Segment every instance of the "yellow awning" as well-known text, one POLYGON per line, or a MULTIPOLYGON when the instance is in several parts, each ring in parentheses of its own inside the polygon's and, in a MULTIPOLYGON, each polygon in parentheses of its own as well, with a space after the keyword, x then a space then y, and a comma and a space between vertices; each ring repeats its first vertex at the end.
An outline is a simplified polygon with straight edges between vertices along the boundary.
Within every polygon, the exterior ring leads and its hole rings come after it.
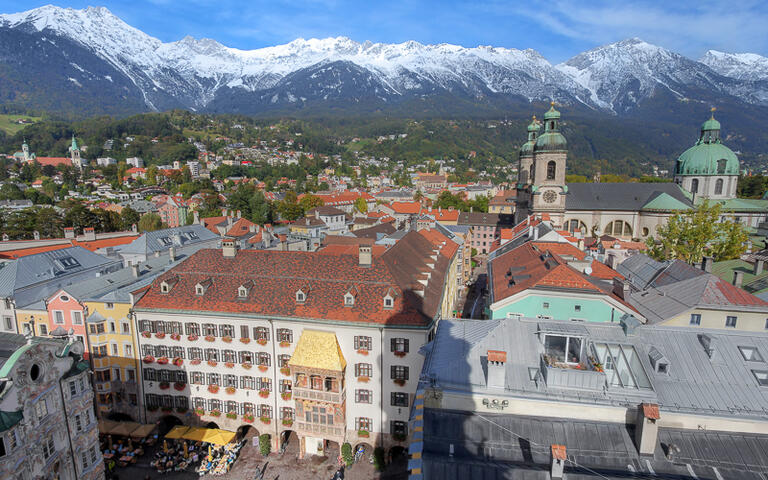
POLYGON ((178 425, 172 428, 165 436, 166 439, 178 439, 183 438, 184 434, 188 432, 192 428, 185 426, 178 425))
POLYGON ((189 428, 191 429, 180 436, 182 438, 194 441, 200 441, 220 445, 225 445, 232 442, 236 435, 236 433, 230 431, 217 429, 197 428, 189 428))
POLYGON ((113 429, 118 426, 119 422, 108 420, 99 420, 98 423, 99 432, 103 434, 111 434, 113 429))
POLYGON ((148 436, 151 432, 155 430, 156 426, 155 424, 144 424, 131 432, 130 436, 133 438, 144 438, 148 436))
POLYGON ((305 329, 302 333, 292 356, 288 363, 291 366, 299 366, 336 371, 343 371, 346 365, 346 363, 337 340, 336 335, 332 332, 325 332, 305 329))
POLYGON ((112 429, 111 433, 115 435, 126 436, 130 436, 131 433, 138 428, 141 427, 141 424, 134 422, 120 422, 116 427, 112 429))

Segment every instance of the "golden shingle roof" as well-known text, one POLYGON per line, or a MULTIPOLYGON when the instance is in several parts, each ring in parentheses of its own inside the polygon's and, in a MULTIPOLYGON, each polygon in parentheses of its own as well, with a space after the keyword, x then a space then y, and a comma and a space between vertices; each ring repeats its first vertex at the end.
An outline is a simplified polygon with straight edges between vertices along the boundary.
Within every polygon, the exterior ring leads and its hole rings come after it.
POLYGON ((344 370, 346 363, 335 335, 335 333, 304 329, 302 333, 295 350, 289 362, 289 366, 299 366, 338 371, 344 370))

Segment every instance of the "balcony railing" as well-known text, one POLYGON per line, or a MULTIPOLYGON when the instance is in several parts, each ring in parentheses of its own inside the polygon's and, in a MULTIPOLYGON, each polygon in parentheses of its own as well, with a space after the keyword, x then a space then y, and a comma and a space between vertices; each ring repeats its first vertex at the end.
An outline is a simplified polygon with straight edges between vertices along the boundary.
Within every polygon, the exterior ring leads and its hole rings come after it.
POLYGON ((330 392, 298 387, 294 386, 292 390, 292 396, 294 399, 311 400, 337 404, 340 404, 344 402, 345 394, 345 389, 343 389, 339 392, 330 392))
POLYGON ((297 431, 304 433, 315 433, 343 437, 345 432, 345 428, 343 425, 339 426, 332 426, 298 421, 294 423, 297 431))

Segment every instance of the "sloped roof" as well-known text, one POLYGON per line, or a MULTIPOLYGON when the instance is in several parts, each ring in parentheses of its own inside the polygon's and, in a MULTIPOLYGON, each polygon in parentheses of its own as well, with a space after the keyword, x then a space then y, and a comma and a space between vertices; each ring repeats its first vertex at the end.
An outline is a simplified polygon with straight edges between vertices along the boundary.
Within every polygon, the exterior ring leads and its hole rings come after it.
POLYGON ((247 235, 251 233, 249 229, 257 224, 245 218, 240 218, 226 231, 225 236, 232 237, 239 237, 247 235))
POLYGON ((642 208, 642 210, 666 211, 679 210, 689 210, 690 206, 685 204, 679 200, 664 192, 658 192, 658 194, 652 194, 649 200, 642 208))
POLYGON ((570 183, 568 187, 568 194, 566 198, 566 210, 639 211, 648 203, 662 194, 666 194, 677 202, 690 208, 692 204, 677 184, 671 183, 570 183))
POLYGON ((167 250, 172 246, 179 247, 210 241, 218 240, 219 236, 213 233, 209 230, 201 225, 194 224, 180 227, 159 230, 150 232, 146 232, 129 244, 118 249, 121 254, 150 254, 167 250))
POLYGON ((346 368, 346 361, 334 333, 321 331, 304 329, 301 335, 294 351, 289 361, 289 366, 296 366, 316 368, 325 370, 342 371, 346 368))

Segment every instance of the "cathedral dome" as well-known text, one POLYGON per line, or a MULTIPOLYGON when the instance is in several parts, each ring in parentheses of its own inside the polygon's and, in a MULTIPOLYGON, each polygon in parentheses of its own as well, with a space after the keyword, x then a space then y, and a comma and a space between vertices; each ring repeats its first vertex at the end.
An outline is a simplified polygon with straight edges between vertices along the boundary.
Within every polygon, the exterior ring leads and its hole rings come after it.
POLYGON ((533 115, 532 122, 527 126, 528 136, 528 141, 523 144, 520 149, 519 154, 521 156, 529 156, 533 155, 534 148, 538 134, 541 128, 540 122, 533 115))
POLYGON ((550 110, 544 114, 545 132, 539 136, 534 147, 534 152, 547 151, 563 151, 567 149, 567 142, 565 138, 559 131, 559 127, 560 113, 554 107, 554 102, 552 102, 550 110))
POLYGON ((739 160, 731 149, 721 143, 720 138, 720 123, 712 117, 702 124, 700 137, 696 144, 685 151, 678 158, 675 171, 675 175, 739 175, 739 160))

